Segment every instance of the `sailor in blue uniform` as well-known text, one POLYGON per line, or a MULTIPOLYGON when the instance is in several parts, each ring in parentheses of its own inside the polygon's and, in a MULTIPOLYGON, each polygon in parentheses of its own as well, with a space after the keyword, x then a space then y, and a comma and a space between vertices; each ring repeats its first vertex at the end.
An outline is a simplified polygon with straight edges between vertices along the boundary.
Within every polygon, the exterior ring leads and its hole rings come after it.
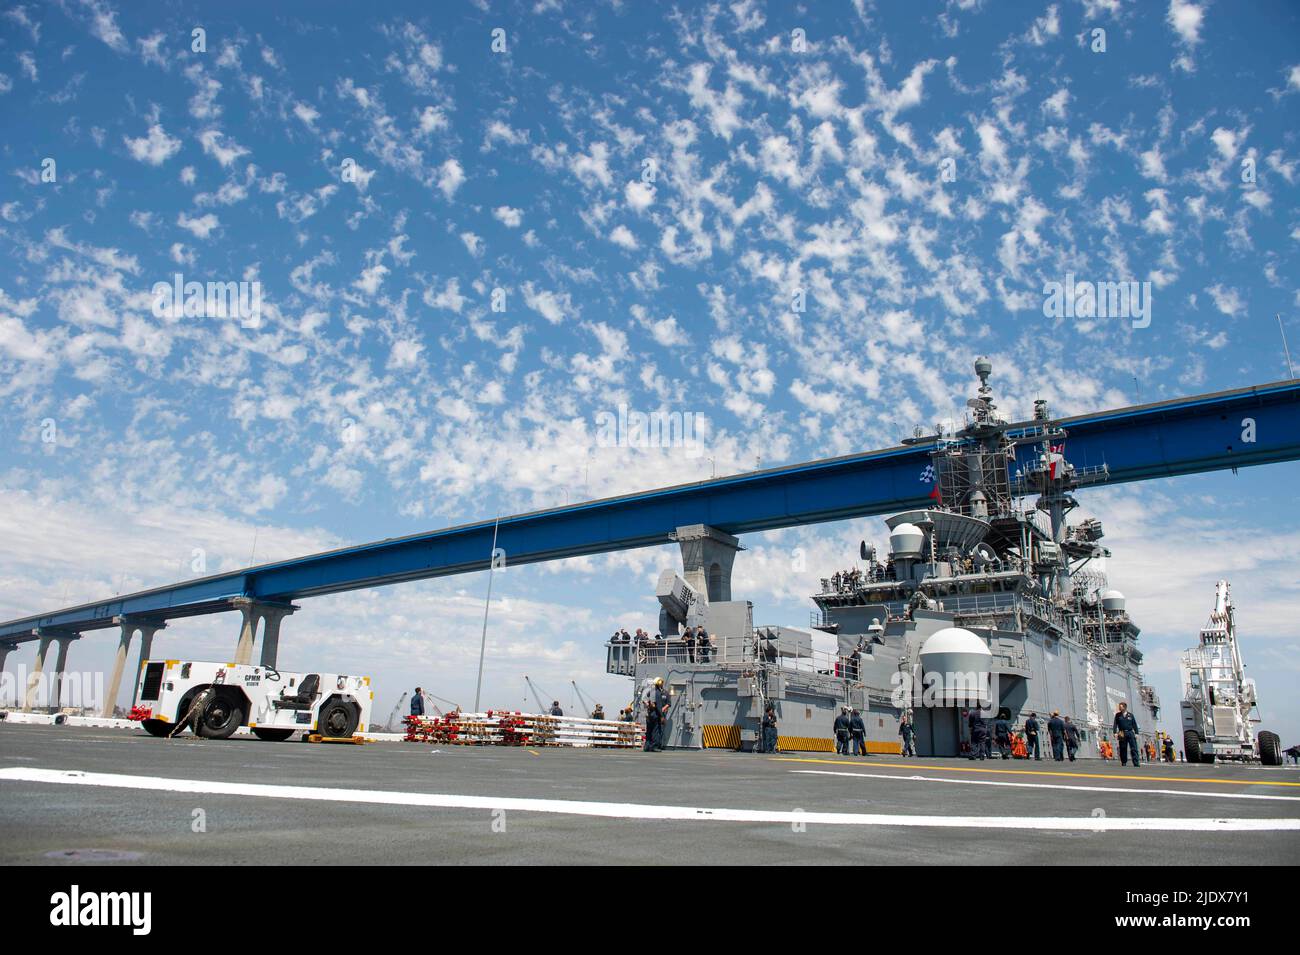
POLYGON ((1048 729, 1054 761, 1064 761, 1064 754, 1065 724, 1059 715, 1059 711, 1054 711, 1048 723, 1048 729))
POLYGON ((969 712, 968 718, 970 733, 970 752, 969 759, 973 760, 978 759, 982 760, 986 758, 986 748, 988 740, 987 724, 979 710, 972 708, 969 712))
POLYGON ((1129 754, 1135 767, 1139 766, 1139 751, 1140 747, 1139 736, 1140 729, 1135 718, 1128 710, 1126 702, 1120 702, 1113 723, 1113 729, 1119 741, 1119 752, 1121 765, 1126 765, 1129 754))

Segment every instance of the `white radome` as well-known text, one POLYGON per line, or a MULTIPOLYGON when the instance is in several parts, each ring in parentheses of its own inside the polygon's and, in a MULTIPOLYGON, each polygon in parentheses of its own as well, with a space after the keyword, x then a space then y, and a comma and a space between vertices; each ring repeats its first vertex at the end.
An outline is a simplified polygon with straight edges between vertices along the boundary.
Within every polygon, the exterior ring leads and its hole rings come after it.
POLYGON ((893 529, 890 535, 890 546, 891 554, 895 557, 920 557, 924 546, 925 534, 915 524, 903 523, 893 529))
POLYGON ((920 658, 923 672, 956 673, 984 673, 990 670, 992 654, 984 640, 969 630, 963 628, 952 627, 939 630, 928 638, 921 647, 920 658))
POLYGON ((1102 596, 1102 605, 1104 610, 1111 611, 1121 611, 1125 609, 1126 603, 1126 599, 1123 593, 1117 590, 1112 589, 1104 592, 1102 596))
POLYGON ((939 656, 966 655, 985 661, 982 669, 988 669, 988 662, 993 656, 985 642, 970 631, 960 626, 945 626, 944 630, 937 630, 920 645, 920 655, 924 660, 939 656))

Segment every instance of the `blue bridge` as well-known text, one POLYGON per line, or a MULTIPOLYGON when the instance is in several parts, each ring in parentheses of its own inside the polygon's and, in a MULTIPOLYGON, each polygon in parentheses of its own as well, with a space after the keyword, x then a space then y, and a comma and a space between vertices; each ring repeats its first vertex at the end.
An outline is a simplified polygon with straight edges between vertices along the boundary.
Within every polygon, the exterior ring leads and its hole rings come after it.
MULTIPOLYGON (((235 660, 247 663, 261 623, 263 662, 274 663, 281 620, 302 598, 488 569, 494 545, 515 565, 663 544, 679 539, 678 529, 703 526, 714 537, 734 543, 734 535, 893 512, 929 504, 930 484, 921 479, 932 443, 923 439, 914 444, 737 475, 457 526, 238 570, 0 623, 0 660, 21 641, 40 640, 35 669, 40 670, 51 642, 59 642, 59 673, 70 642, 89 630, 120 628, 118 658, 106 708, 111 710, 133 634, 142 633, 141 660, 148 657, 154 633, 175 618, 237 610, 244 616, 235 660)), ((1068 457, 1077 467, 1107 466, 1110 482, 1121 483, 1300 459, 1300 379, 1060 419, 1068 434, 1068 457)))

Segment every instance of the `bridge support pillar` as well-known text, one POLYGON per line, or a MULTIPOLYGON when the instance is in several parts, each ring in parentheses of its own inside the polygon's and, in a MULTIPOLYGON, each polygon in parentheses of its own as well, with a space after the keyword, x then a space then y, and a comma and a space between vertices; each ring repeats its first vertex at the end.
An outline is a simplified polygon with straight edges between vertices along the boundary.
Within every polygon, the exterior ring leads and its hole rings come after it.
POLYGON ((131 693, 133 705, 139 682, 140 665, 151 651, 153 637, 157 630, 164 628, 166 624, 153 620, 136 618, 118 617, 113 619, 121 628, 119 643, 115 656, 113 668, 106 689, 101 714, 105 718, 112 718, 134 634, 139 631, 142 636, 141 655, 137 665, 136 680, 131 693))
POLYGON ((296 608, 291 606, 266 609, 262 613, 263 621, 262 648, 260 662, 263 667, 275 668, 277 664, 280 627, 283 619, 294 612, 296 608))
POLYGON ((29 675, 25 694, 24 709, 30 711, 34 709, 39 698, 45 662, 50 645, 53 640, 53 636, 40 635, 36 655, 31 673, 29 675))
MULTIPOLYGON (((6 706, 6 699, 8 696, 8 690, 9 682, 4 677, 4 666, 8 655, 17 648, 17 642, 4 642, 0 644, 0 707, 6 706)), ((17 698, 17 689, 15 684, 13 705, 18 705, 19 701, 17 698)))
POLYGON ((66 634, 55 637, 58 647, 54 675, 51 683, 52 697, 52 709, 56 711, 62 706, 64 699, 63 687, 67 664, 68 651, 72 641, 78 639, 79 635, 73 634, 66 634))
POLYGON ((261 665, 275 667, 277 658, 280 625, 283 618, 299 608, 291 604, 261 602, 248 598, 239 598, 234 602, 242 614, 242 623, 234 660, 236 664, 250 664, 260 622, 262 627, 262 646, 261 665))
POLYGON ((240 600, 237 603, 241 612, 242 621, 240 633, 235 650, 234 663, 243 664, 250 662, 260 615, 257 610, 257 604, 250 600, 240 600))
POLYGON ((150 658, 152 651, 152 641, 157 631, 166 627, 165 623, 140 624, 141 643, 138 654, 132 693, 132 707, 138 702, 138 695, 141 677, 144 665, 150 658))
POLYGON ((119 644, 115 654, 113 668, 110 674, 101 711, 101 717, 112 718, 132 639, 140 624, 123 617, 119 617, 114 620, 120 627, 119 644))
POLYGON ((677 528, 671 538, 679 543, 682 555, 685 581, 699 593, 706 595, 709 602, 731 601, 731 576, 735 555, 741 548, 739 538, 708 525, 696 524, 677 528))

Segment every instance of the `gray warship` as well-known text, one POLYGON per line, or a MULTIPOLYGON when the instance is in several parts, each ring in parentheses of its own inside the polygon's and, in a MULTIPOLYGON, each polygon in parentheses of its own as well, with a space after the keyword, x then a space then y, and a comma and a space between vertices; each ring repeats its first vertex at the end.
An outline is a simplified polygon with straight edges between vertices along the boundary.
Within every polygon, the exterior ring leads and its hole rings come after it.
POLYGON ((1144 742, 1154 742, 1160 701, 1142 677, 1138 627, 1128 615, 1123 594, 1111 588, 1099 561, 1108 556, 1099 520, 1069 521, 1078 488, 1107 480, 1106 466, 1077 468, 1065 457, 1066 431, 1053 421, 1047 401, 1035 401, 1032 419, 1012 424, 999 414, 989 382, 992 364, 982 357, 975 362, 979 391, 966 404, 965 421, 933 435, 918 434, 903 443, 930 447, 930 465, 917 478, 931 485, 933 505, 889 516, 886 553, 863 541, 854 565, 822 579, 808 627, 754 625, 753 604, 730 594, 731 566, 742 547, 736 537, 703 524, 676 529, 684 570, 662 572, 656 592, 661 607, 657 637, 615 637, 607 643, 607 671, 633 679, 633 717, 640 718, 648 688, 660 677, 672 696, 663 738, 667 747, 752 749, 759 739, 761 715, 769 701, 776 710, 780 751, 834 752, 833 721, 845 705, 859 711, 865 724, 867 753, 901 753, 900 722, 905 713, 913 723, 919 756, 969 755, 968 710, 1010 719, 1017 728, 1034 712, 1042 725, 1053 711, 1070 718, 1081 733, 1080 757, 1099 757, 1118 704, 1124 701, 1137 718, 1144 742), (707 644, 692 638, 703 626, 707 644))

